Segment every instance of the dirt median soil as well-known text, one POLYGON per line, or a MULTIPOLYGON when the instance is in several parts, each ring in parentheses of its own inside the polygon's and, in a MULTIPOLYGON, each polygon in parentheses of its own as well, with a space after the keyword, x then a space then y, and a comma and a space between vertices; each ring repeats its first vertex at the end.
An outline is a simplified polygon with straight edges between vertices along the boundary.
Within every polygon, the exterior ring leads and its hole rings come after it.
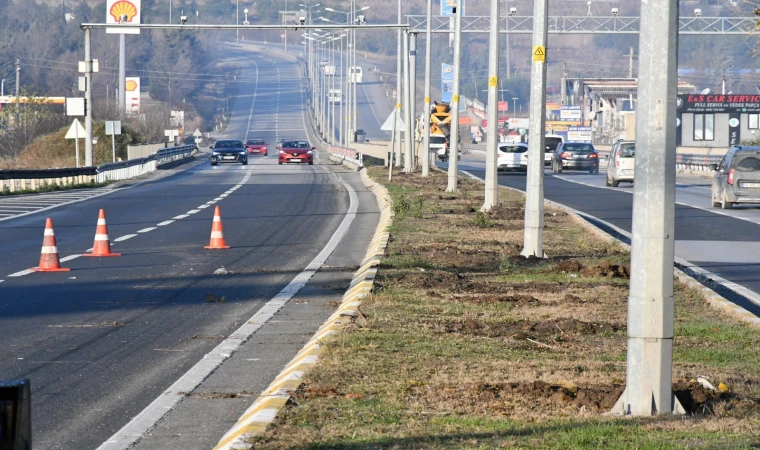
POLYGON ((689 414, 682 416, 625 419, 605 415, 620 396, 625 386, 626 322, 630 259, 626 248, 600 238, 562 210, 546 209, 544 243, 548 258, 522 258, 524 195, 506 189, 499 192, 501 204, 489 214, 477 212, 483 202, 483 184, 460 178, 460 192, 445 194, 446 174, 437 171, 428 179, 395 172, 393 184, 387 184, 387 172, 370 168, 371 175, 390 189, 395 217, 386 257, 380 266, 373 294, 362 303, 361 312, 345 332, 335 335, 317 368, 306 376, 305 384, 267 433, 251 442, 252 448, 755 448, 760 444, 760 376, 757 371, 760 330, 741 324, 710 308, 697 292, 676 283, 676 313, 673 391, 689 414))

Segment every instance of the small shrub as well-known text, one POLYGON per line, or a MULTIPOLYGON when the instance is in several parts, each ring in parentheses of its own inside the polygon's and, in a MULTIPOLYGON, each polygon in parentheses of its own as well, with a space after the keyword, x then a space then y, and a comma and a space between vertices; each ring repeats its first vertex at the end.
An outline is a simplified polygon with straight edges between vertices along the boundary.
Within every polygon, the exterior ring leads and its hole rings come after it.
POLYGON ((483 228, 487 228, 492 226, 493 224, 488 214, 480 211, 478 211, 475 215, 473 219, 473 223, 477 226, 483 228))

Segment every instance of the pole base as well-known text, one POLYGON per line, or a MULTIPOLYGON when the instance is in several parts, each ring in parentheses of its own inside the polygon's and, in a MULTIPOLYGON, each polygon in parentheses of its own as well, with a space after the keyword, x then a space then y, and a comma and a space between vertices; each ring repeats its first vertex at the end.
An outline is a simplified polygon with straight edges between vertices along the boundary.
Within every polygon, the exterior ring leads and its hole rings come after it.
MULTIPOLYGON (((531 256, 536 256, 535 253, 526 249, 525 249, 519 254, 522 256, 526 258, 533 257, 531 256)), ((545 259, 549 257, 547 255, 544 250, 542 255, 541 258, 545 259)))
POLYGON ((653 392, 651 393, 652 397, 651 410, 649 414, 636 414, 632 412, 627 397, 628 389, 627 386, 623 393, 610 411, 604 414, 610 416, 625 416, 630 417, 648 415, 666 414, 683 415, 687 413, 675 395, 672 395, 670 409, 668 412, 659 411, 657 410, 653 392))

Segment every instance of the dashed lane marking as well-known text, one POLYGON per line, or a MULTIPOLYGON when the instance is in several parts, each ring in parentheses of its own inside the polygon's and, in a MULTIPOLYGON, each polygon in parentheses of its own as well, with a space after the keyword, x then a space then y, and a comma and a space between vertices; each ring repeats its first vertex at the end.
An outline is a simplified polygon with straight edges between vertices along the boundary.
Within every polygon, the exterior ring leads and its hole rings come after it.
POLYGON ((75 255, 71 255, 60 259, 60 262, 65 262, 73 260, 78 258, 82 255, 76 254, 75 255))
POLYGON ((18 277, 26 275, 32 273, 32 269, 29 269, 21 271, 8 275, 8 277, 18 277))
POLYGON ((129 235, 122 236, 118 238, 114 239, 114 242, 120 242, 125 241, 132 238, 137 236, 137 234, 127 234, 129 235))
POLYGON ((189 214, 183 214, 173 217, 174 220, 178 220, 183 219, 189 216, 187 215, 189 214))
POLYGON ((194 209, 189 211, 185 214, 190 215, 195 214, 201 211, 199 210, 201 209, 194 209))
POLYGON ((137 231, 137 233, 146 233, 154 230, 158 228, 156 227, 149 227, 137 231))
POLYGON ((165 226, 170 224, 176 221, 174 220, 168 220, 157 224, 157 226, 165 226))

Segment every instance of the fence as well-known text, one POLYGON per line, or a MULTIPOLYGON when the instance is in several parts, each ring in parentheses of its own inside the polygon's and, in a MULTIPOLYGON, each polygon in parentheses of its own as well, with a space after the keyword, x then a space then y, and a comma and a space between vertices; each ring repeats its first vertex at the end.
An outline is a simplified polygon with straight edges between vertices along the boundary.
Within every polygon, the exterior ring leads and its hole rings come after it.
POLYGON ((64 186, 68 185, 123 180, 139 176, 156 170, 161 166, 190 157, 194 149, 194 145, 188 145, 161 149, 151 156, 121 162, 104 164, 96 167, 50 169, 38 170, 0 170, 0 190, 12 192, 25 191, 32 191, 52 185, 64 186))

